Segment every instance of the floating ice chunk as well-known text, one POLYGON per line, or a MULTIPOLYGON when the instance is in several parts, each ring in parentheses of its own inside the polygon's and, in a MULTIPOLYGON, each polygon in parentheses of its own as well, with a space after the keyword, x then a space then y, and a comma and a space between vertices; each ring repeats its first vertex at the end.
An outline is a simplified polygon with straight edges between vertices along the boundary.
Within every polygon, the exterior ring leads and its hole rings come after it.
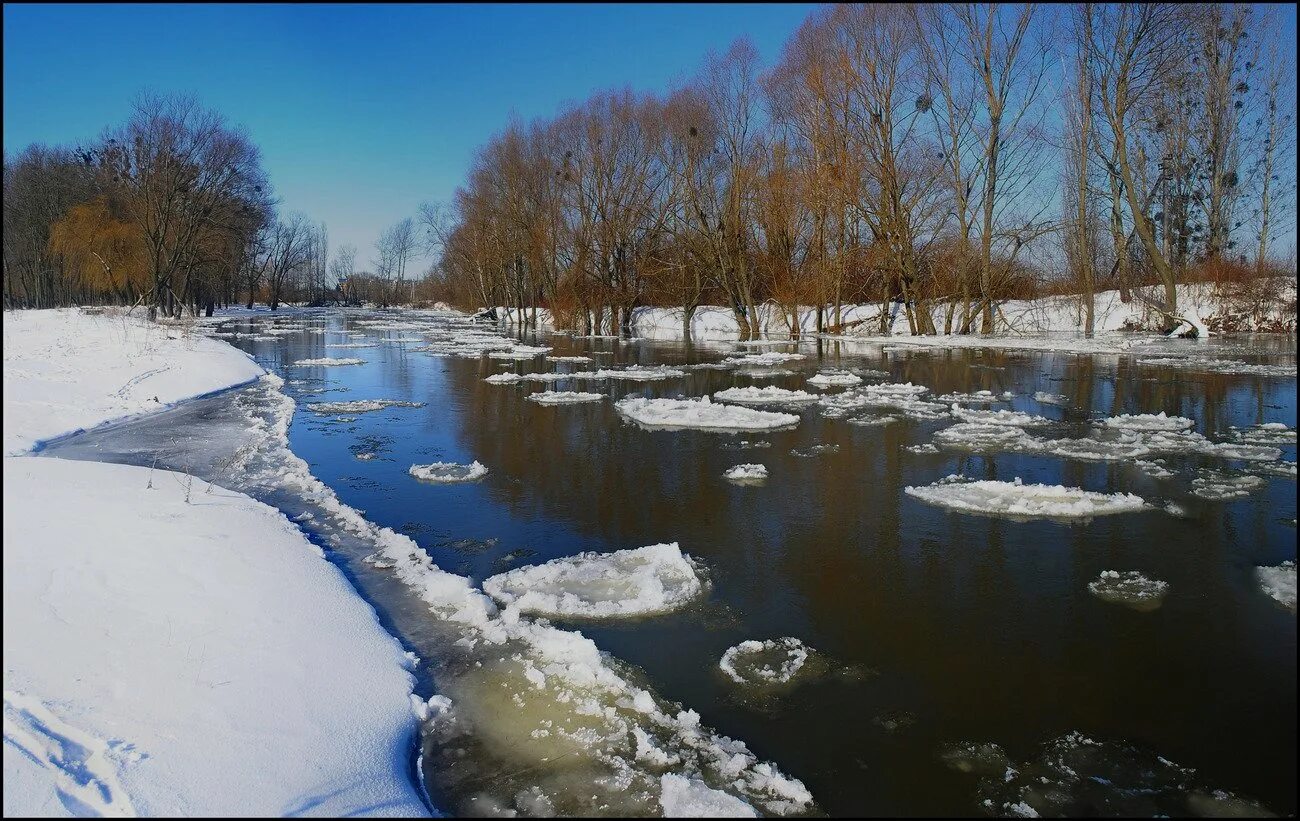
POLYGON ((497 359, 528 360, 540 355, 549 353, 552 349, 551 347, 516 345, 509 350, 501 351, 491 351, 487 354, 490 359, 497 359))
POLYGON ((788 390, 773 386, 760 388, 752 387, 734 387, 713 393, 713 400, 719 401, 758 405, 765 404, 799 404, 819 401, 818 395, 799 390, 788 390))
POLYGON ((681 552, 677 542, 608 553, 587 552, 537 565, 520 568, 491 577, 483 583, 483 590, 495 600, 522 612, 554 617, 609 618, 637 617, 667 612, 681 608, 703 592, 704 584, 693 562, 681 552))
POLYGON ((723 360, 723 364, 742 368, 749 367, 769 367, 791 361, 801 360, 807 357, 803 354, 768 351, 762 353, 752 354, 736 357, 728 357, 723 360))
POLYGON ((1166 479, 1171 478, 1176 475, 1174 471, 1170 470, 1161 460, 1139 460, 1134 460, 1134 465, 1151 478, 1158 479, 1166 479))
POLYGON ((471 482, 480 479, 488 473, 488 469, 477 460, 468 465, 446 462, 437 462, 426 465, 412 465, 408 471, 412 476, 424 481, 439 483, 454 483, 471 482))
POLYGON ((964 421, 986 425, 1025 427, 1042 425, 1052 423, 1047 418, 1016 411, 1004 410, 975 410, 964 408, 954 402, 951 406, 951 414, 964 421))
POLYGON ((707 396, 698 400, 684 399, 650 399, 639 397, 629 397, 614 404, 619 413, 645 427, 653 429, 672 429, 693 428, 722 431, 753 431, 781 429, 797 425, 801 417, 791 414, 757 410, 729 405, 712 403, 707 396))
POLYGON ((1009 391, 998 394, 988 390, 979 390, 971 393, 958 392, 946 394, 936 397, 937 401, 952 403, 975 404, 989 404, 1010 401, 1016 396, 1009 391))
POLYGON ((1163 411, 1157 414, 1124 414, 1104 419, 1102 423, 1106 428, 1139 431, 1165 431, 1174 432, 1188 430, 1195 424, 1193 420, 1178 416, 1167 416, 1163 411))
POLYGON ((1068 407, 1071 403, 1069 397, 1059 394, 1055 394, 1039 391, 1033 395, 1034 400, 1042 404, 1046 404, 1058 406, 1064 406, 1068 407))
POLYGON ((686 372, 682 370, 665 366, 647 366, 633 365, 623 369, 601 369, 594 372, 587 378, 602 379, 618 379, 638 381, 654 381, 685 376, 686 372))
POLYGON ((342 343, 325 343, 325 347, 330 348, 369 348, 376 347, 378 344, 371 342, 362 342, 358 343, 350 342, 344 342, 342 343))
POLYGON ((562 356, 550 355, 546 358, 554 362, 581 363, 589 363, 593 361, 592 357, 580 355, 562 356))
POLYGON ((661 776, 661 794, 660 801, 664 817, 705 818, 751 818, 758 817, 754 808, 742 800, 727 793, 712 789, 700 780, 686 777, 675 773, 666 773, 661 776))
POLYGON ((934 440, 935 444, 954 449, 978 452, 1020 450, 1028 447, 1032 440, 1020 427, 970 423, 958 423, 935 433, 934 440))
POLYGON ((512 384, 521 381, 524 377, 516 373, 498 373, 486 377, 483 381, 494 384, 512 384))
POLYGON ((1282 423, 1266 423, 1242 429, 1233 428, 1231 432, 1232 438, 1237 441, 1255 445, 1295 444, 1297 441, 1296 430, 1282 423))
POLYGON ((740 484, 748 484, 762 482, 768 477, 767 468, 761 464, 746 463, 738 465, 727 470, 723 475, 727 480, 740 484))
POLYGON ((845 386, 859 385, 862 381, 862 377, 850 372, 841 370, 823 371, 808 379, 808 384, 818 387, 845 386))
POLYGON ((1270 462, 1261 462, 1251 466, 1250 470, 1263 475, 1294 479, 1297 479, 1297 463, 1293 461, 1274 461, 1270 462))
POLYGON ((364 364, 364 360, 357 358, 326 358, 319 358, 298 360, 292 363, 292 366, 298 367, 319 366, 336 366, 359 365, 364 364))
POLYGON ((738 684, 756 686, 769 686, 789 683, 804 667, 810 654, 807 646, 797 638, 786 637, 778 639, 764 641, 748 640, 734 646, 725 651, 719 663, 720 667, 727 676, 738 684))
POLYGON ((900 417, 891 415, 884 415, 880 416, 865 416, 852 418, 847 420, 849 424, 865 427, 880 427, 900 421, 900 417))
POLYGON ((310 411, 318 414, 359 413, 371 412, 391 407, 409 407, 414 408, 423 407, 425 403, 400 400, 381 400, 363 400, 309 403, 305 406, 310 411))
POLYGON ((912 445, 905 448, 907 451, 917 454, 934 454, 939 452, 939 448, 933 444, 927 443, 912 445))
POLYGON ((1123 604, 1139 611, 1150 611, 1159 607, 1170 586, 1167 582, 1148 578, 1137 571, 1123 571, 1105 570, 1100 573, 1097 579, 1089 582, 1088 589, 1094 595, 1107 602, 1123 604))
POLYGON ((1150 453, 1150 449, 1142 444, 1085 438, 1075 439, 1068 438, 1043 440, 1029 438, 1024 444, 1023 450, 1085 461, 1106 462, 1135 460, 1150 453))
POLYGON ((737 372, 738 374, 752 379, 775 378, 795 375, 794 371, 787 369, 777 368, 765 369, 741 370, 737 372))
POLYGON ((839 451, 840 447, 838 444, 830 443, 828 444, 814 444, 805 449, 794 448, 789 452, 795 456, 808 458, 818 456, 825 453, 834 453, 839 451))
POLYGON ((1109 494, 1056 485, 1025 484, 1018 477, 1012 482, 989 480, 967 481, 961 476, 952 475, 943 480, 924 487, 907 486, 904 492, 927 503, 963 512, 1000 516, 1016 519, 1050 518, 1055 519, 1089 519, 1095 516, 1131 512, 1143 509, 1147 505, 1140 497, 1126 493, 1109 494))
POLYGON ((1269 596, 1290 609, 1295 610, 1297 605, 1297 581, 1296 562, 1288 561, 1274 567, 1257 567, 1255 572, 1262 591, 1269 596))
POLYGON ((1192 481, 1192 494, 1211 501, 1223 501, 1247 497, 1253 491, 1265 485, 1265 480, 1257 476, 1221 470, 1205 469, 1192 481))
POLYGON ((359 452, 354 454, 356 459, 363 461, 368 461, 372 460, 376 458, 376 454, 372 452, 359 452))
POLYGON ((605 398, 605 394, 579 391, 551 391, 546 391, 529 394, 527 399, 542 405, 559 405, 598 402, 605 398))

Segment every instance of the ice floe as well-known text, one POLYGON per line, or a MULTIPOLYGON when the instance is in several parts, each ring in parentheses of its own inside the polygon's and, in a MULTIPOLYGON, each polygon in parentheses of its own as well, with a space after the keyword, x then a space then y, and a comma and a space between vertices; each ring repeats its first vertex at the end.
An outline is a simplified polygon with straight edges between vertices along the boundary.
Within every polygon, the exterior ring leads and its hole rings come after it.
POLYGON ((1201 498, 1213 501, 1224 501, 1248 497, 1251 492, 1265 486, 1265 480, 1257 476, 1243 473, 1213 469, 1203 469, 1192 482, 1192 494, 1201 498))
POLYGON ((1026 484, 1019 478, 1011 482, 988 480, 969 481, 958 475, 951 476, 927 486, 905 488, 906 493, 927 503, 963 512, 1023 519, 1047 518, 1056 519, 1089 519, 1096 516, 1131 512, 1143 509, 1147 505, 1139 496, 1126 493, 1103 493, 1058 485, 1026 484))
POLYGON ((807 380, 809 384, 817 387, 850 386, 858 385, 863 381, 862 377, 848 371, 838 370, 822 371, 807 380))
POLYGON ((721 670, 735 683, 750 686, 767 686, 787 684, 804 668, 809 656, 809 650, 803 642, 793 636, 763 641, 751 640, 745 641, 726 650, 719 663, 721 670))
POLYGON ((488 469, 476 460, 468 465, 446 462, 437 462, 425 465, 411 465, 408 471, 412 476, 423 481, 438 483, 454 483, 471 482, 480 479, 488 473, 488 469))
POLYGON ((1140 611, 1150 611, 1159 607, 1169 589, 1169 584, 1164 581, 1149 578, 1137 571, 1122 571, 1106 570, 1087 585, 1091 593, 1104 601, 1125 605, 1140 611))
POLYGON ((781 429, 797 425, 800 417, 796 415, 714 403, 706 396, 699 399, 652 399, 640 397, 629 397, 615 403, 616 411, 644 427, 654 429, 682 429, 687 428, 726 431, 756 431, 781 429))
POLYGON ((1290 609, 1295 610, 1297 605, 1297 581, 1296 562, 1288 561, 1274 567, 1256 567, 1255 571, 1261 590, 1269 596, 1290 609))
POLYGON ((760 353, 735 357, 727 357, 722 363, 740 368, 761 367, 770 367, 792 361, 802 360, 806 358, 805 354, 771 351, 760 353))
POLYGON ((788 390, 773 386, 759 388, 751 387, 734 387, 713 393, 713 400, 718 401, 755 405, 770 404, 799 404, 817 402, 820 396, 799 390, 788 390))
POLYGON ((337 366, 360 365, 366 361, 358 358, 326 358, 319 358, 298 360, 292 363, 292 366, 300 367, 337 366))
POLYGON ((528 395, 527 400, 543 405, 560 405, 598 402, 605 398, 605 394, 589 392, 573 391, 549 391, 535 392, 528 395))
POLYGON ((494 384, 512 384, 521 381, 524 377, 517 373, 510 372, 508 373, 500 373, 491 375, 485 378, 483 381, 494 384))
POLYGON ((1188 430, 1195 424, 1193 420, 1178 416, 1168 416, 1162 411, 1157 414, 1123 414, 1103 420, 1101 424, 1106 428, 1130 431, 1159 431, 1176 432, 1188 430))
POLYGON ((964 408, 954 402, 951 406, 951 414, 955 417, 961 419, 966 422, 987 425, 1025 427, 1050 424, 1052 420, 1018 411, 1004 410, 976 410, 964 408))
POLYGON ((608 618, 640 617, 677 610, 704 592, 705 584, 694 562, 681 551, 676 542, 607 553, 587 552, 537 565, 520 568, 488 578, 483 584, 484 591, 495 600, 520 612, 553 617, 608 618))
POLYGON ((647 366, 633 365, 622 369, 601 369, 591 373, 587 378, 641 381, 656 381, 685 376, 686 372, 680 369, 664 366, 647 366))
POLYGON ((732 795, 709 787, 702 781, 673 773, 666 773, 661 776, 661 793, 660 802, 664 818, 757 818, 757 813, 751 805, 732 795))
POLYGON ((946 394, 936 397, 936 401, 951 403, 974 404, 987 404, 1011 401, 1015 395, 1009 391, 998 394, 988 390, 979 390, 971 393, 956 392, 946 394))
POLYGON ((1231 428, 1231 437, 1236 441, 1254 445, 1278 445, 1295 444, 1297 440, 1296 430, 1282 423, 1265 423, 1242 429, 1231 428))
POLYGON ((383 399, 373 400, 360 400, 310 403, 305 406, 307 410, 319 414, 361 413, 376 411, 392 407, 403 407, 414 408, 423 407, 426 403, 401 400, 387 400, 383 399))
POLYGON ((1067 407, 1071 404, 1069 397, 1059 394, 1055 394, 1039 391, 1033 395, 1034 400, 1042 404, 1067 407))
POLYGON ((733 467, 724 472, 723 476, 728 480, 738 484, 749 484, 762 482, 768 478, 767 468, 761 464, 745 463, 733 467))

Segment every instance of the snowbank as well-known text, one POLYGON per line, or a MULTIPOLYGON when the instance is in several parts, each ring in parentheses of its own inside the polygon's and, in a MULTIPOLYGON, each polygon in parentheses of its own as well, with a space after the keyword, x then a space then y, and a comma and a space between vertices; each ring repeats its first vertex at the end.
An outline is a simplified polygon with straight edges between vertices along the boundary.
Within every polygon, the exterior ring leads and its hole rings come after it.
POLYGON ((127 466, 30 458, 4 459, 4 815, 290 815, 299 813, 425 815, 408 767, 416 729, 409 710, 410 661, 335 567, 280 513, 247 497, 178 474, 127 466))
POLYGON ((714 403, 706 396, 699 399, 650 399, 639 397, 629 397, 614 404, 618 412, 646 428, 655 429, 678 429, 691 428, 722 431, 757 431, 781 429, 796 426, 800 418, 796 415, 714 403))
POLYGON ((75 309, 5 312, 3 322, 4 401, 3 430, 5 455, 15 455, 33 448, 39 441, 123 418, 157 410, 180 401, 252 381, 265 372, 248 355, 219 340, 215 340, 174 327, 121 316, 83 314, 75 309))
POLYGON ((525 613, 588 618, 619 618, 644 616, 676 610, 688 603, 704 590, 704 584, 691 560, 682 553, 677 543, 668 543, 604 554, 589 552, 499 574, 484 581, 483 588, 494 600, 525 613))

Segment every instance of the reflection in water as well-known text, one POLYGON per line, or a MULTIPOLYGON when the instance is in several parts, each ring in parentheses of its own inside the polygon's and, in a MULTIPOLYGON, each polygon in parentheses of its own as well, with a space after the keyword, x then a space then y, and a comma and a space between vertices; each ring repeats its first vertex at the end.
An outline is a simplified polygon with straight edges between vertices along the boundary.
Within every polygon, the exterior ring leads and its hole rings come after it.
MULTIPOLYGON (((1134 742, 1200 774, 1196 782, 1258 799, 1278 813, 1296 812, 1295 616, 1260 592, 1253 568, 1294 558, 1295 481, 1278 475, 1240 500, 1209 501, 1190 493, 1198 470, 1234 465, 1203 454, 1161 456, 1171 476, 1156 479, 1132 462, 1091 463, 1043 454, 909 451, 955 420, 900 419, 871 427, 822 417, 815 406, 773 407, 801 417, 795 429, 735 435, 702 431, 646 431, 618 417, 612 402, 627 396, 699 397, 732 387, 763 386, 812 391, 805 379, 819 370, 887 370, 890 381, 926 385, 934 393, 1012 392, 1014 400, 993 406, 1051 418, 1049 438, 1086 437, 1098 417, 1162 411, 1195 419, 1196 431, 1220 442, 1233 426, 1296 421, 1296 380, 1139 365, 1130 356, 897 348, 813 339, 795 348, 809 358, 780 365, 796 373, 756 378, 734 370, 696 369, 672 380, 489 384, 493 373, 712 363, 735 352, 732 346, 541 337, 524 342, 554 347, 556 355, 593 357, 591 364, 434 357, 405 342, 347 352, 368 362, 349 368, 290 368, 287 392, 347 389, 330 397, 424 402, 425 406, 383 408, 344 423, 301 410, 290 431, 291 446, 340 497, 380 525, 403 529, 442 567, 475 579, 585 551, 604 552, 672 542, 704 564, 711 586, 707 597, 682 610, 645 620, 576 626, 661 695, 697 710, 707 725, 739 739, 806 785, 828 814, 968 814, 980 808, 983 771, 947 766, 940 752, 961 741, 1019 762, 1038 761, 1048 743, 1078 729, 1092 739, 1134 742), (928 506, 902 492, 957 472, 973 479, 1061 484, 1142 496, 1153 507, 1075 525, 975 517, 928 506), (827 671, 762 699, 740 697, 718 662, 734 645, 788 637, 804 642, 827 671), (1158 610, 1114 606, 1089 593, 1088 583, 1107 571, 1137 571, 1170 585, 1158 610), (477 461, 491 471, 476 485, 432 486, 406 475, 411 464, 477 461), (605 392, 604 402, 547 408, 525 398, 545 389, 605 392), (722 476, 739 463, 763 464, 769 476, 762 484, 737 485, 722 476), (1066 406, 1035 402, 1035 391, 1066 396, 1066 406), (1161 509, 1168 502, 1185 510, 1180 518, 1161 509)), ((469 699, 464 721, 506 736, 441 747, 472 762, 433 773, 432 782, 462 812, 491 810, 491 782, 535 759, 568 754, 490 720, 493 714, 548 715, 557 708, 527 688, 525 667, 507 655, 497 665, 445 662, 427 686, 498 693, 501 700, 469 699)), ((329 334, 281 335, 274 343, 235 339, 273 369, 296 360, 328 356, 343 329, 389 340, 412 331, 367 330, 352 317, 332 315, 329 334)), ((507 806, 538 813, 567 788, 580 794, 590 771, 555 768, 542 797, 527 792, 530 774, 517 775, 507 806)), ((439 629, 415 611, 391 617, 399 632, 436 645, 439 629)), ((357 583, 373 602, 397 595, 357 568, 357 583)), ((1267 361, 1294 364, 1294 351, 1286 340, 1268 350, 1267 361)))

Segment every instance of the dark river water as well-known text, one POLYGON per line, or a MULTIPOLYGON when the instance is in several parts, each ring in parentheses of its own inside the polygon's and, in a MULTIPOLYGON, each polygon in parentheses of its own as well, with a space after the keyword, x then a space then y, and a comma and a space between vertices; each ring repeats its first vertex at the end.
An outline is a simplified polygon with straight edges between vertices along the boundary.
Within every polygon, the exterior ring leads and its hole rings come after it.
MULTIPOLYGON (((1091 782, 1058 806, 1069 812, 1190 811, 1182 795, 1139 805, 1144 763, 1158 756, 1195 771, 1196 788, 1225 790, 1282 814, 1296 813, 1296 614, 1261 592, 1254 568, 1296 559, 1296 481, 1279 475, 1240 499, 1212 502, 1189 493, 1199 468, 1242 469, 1244 464, 1202 455, 1167 456, 1168 478, 1154 479, 1131 461, 1096 463, 1045 455, 909 451, 954 421, 904 419, 884 426, 859 426, 806 407, 795 430, 755 434, 646 430, 622 419, 610 402, 546 408, 524 398, 541 384, 487 384, 492 373, 717 361, 736 352, 730 344, 573 338, 545 333, 525 339, 562 355, 593 355, 594 366, 439 356, 417 350, 419 331, 377 330, 354 323, 373 314, 316 314, 318 332, 284 333, 273 342, 229 338, 287 381, 284 390, 298 402, 289 443, 316 476, 372 521, 410 536, 444 569, 479 581, 498 572, 584 551, 605 552, 673 541, 705 566, 711 586, 704 600, 672 614, 612 623, 573 623, 603 650, 635 667, 660 696, 698 711, 704 722, 805 783, 821 812, 833 815, 964 815, 991 809, 1007 777, 958 771, 941 754, 954 741, 998 744, 1017 772, 1031 772, 1051 742, 1075 731, 1108 744, 1097 776, 1124 794, 1117 797, 1091 782), (903 491, 953 474, 1135 493, 1153 504, 1147 509, 1075 523, 972 515, 929 505, 903 491), (718 668, 724 651, 743 640, 798 637, 824 660, 821 672, 792 689, 761 697, 735 685, 718 668), (1136 570, 1170 585, 1161 607, 1143 612, 1091 596, 1087 584, 1105 570, 1136 570), (491 471, 480 483, 435 486, 407 475, 411 464, 476 461, 491 471), (392 399, 426 404, 339 416, 311 413, 308 402, 392 399), (745 461, 767 466, 767 482, 742 486, 722 479, 723 471, 745 461), (285 367, 305 358, 354 356, 366 361, 353 367, 285 367), (325 347, 340 340, 374 347, 325 347)), ((1134 357, 1006 350, 900 350, 825 340, 790 346, 808 358, 779 365, 796 373, 756 379, 734 370, 697 370, 656 382, 596 381, 555 387, 627 395, 695 397, 746 384, 801 389, 818 368, 874 369, 940 393, 986 390, 1015 396, 997 406, 1050 417, 1052 437, 1085 437, 1096 420, 1119 414, 1163 412, 1195 419, 1195 430, 1219 442, 1235 427, 1274 421, 1296 426, 1296 379, 1137 364, 1134 357), (1067 407, 1034 400, 1039 391, 1065 396, 1067 407)), ((366 578, 376 572, 353 560, 347 571, 399 635, 419 616, 388 602, 391 584, 366 578)), ((1225 356, 1295 366, 1294 340, 1233 342, 1225 356)), ((463 784, 445 783, 429 772, 435 803, 468 813, 463 784)), ((248 332, 262 323, 239 318, 221 331, 248 332)))

